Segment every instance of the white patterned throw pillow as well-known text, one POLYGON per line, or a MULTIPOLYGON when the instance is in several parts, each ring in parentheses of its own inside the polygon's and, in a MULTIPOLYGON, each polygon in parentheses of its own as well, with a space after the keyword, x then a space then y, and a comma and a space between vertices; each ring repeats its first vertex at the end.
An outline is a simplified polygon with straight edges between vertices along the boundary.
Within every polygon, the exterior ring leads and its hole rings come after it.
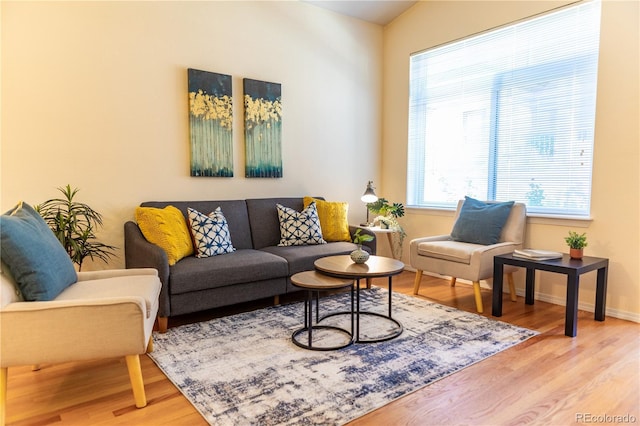
POLYGON ((315 202, 311 202, 305 209, 300 212, 288 207, 283 206, 279 204, 276 205, 280 226, 281 239, 278 246, 289 246, 306 245, 327 244, 323 237, 320 222, 318 216, 315 202))
POLYGON ((208 215, 203 214, 192 208, 188 208, 188 217, 196 251, 195 255, 199 258, 203 258, 233 252, 235 249, 232 244, 227 222, 219 206, 217 209, 208 215))

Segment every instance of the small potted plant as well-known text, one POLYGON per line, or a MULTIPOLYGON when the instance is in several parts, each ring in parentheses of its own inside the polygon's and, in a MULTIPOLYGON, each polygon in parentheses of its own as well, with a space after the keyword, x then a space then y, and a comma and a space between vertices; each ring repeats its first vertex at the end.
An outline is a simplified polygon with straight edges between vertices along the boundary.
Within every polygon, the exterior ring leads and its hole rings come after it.
POLYGON ((588 245, 586 239, 587 241, 586 233, 579 234, 574 231, 569 231, 569 236, 565 237, 565 241, 570 249, 570 257, 573 259, 582 259, 583 255, 583 249, 588 245))
POLYGON ((362 243, 371 241, 375 238, 368 234, 361 234, 362 229, 358 228, 354 234, 353 238, 353 242, 358 245, 358 248, 350 254, 351 259, 357 264, 364 263, 368 260, 369 256, 368 252, 362 249, 362 243))

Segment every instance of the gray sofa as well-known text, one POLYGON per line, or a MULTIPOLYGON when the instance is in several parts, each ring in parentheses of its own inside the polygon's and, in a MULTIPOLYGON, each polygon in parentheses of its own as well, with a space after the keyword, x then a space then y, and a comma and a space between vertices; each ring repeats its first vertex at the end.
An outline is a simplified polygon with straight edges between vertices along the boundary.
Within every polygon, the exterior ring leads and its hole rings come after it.
MULTIPOLYGON (((187 219, 187 208, 190 207, 207 214, 220 206, 227 220, 235 252, 206 258, 197 258, 193 255, 179 260, 174 266, 169 266, 166 253, 159 247, 147 241, 135 222, 129 220, 124 226, 126 268, 150 267, 157 269, 163 285, 160 296, 158 319, 160 332, 167 331, 168 317, 202 311, 213 308, 271 297, 278 303, 280 296, 297 290, 291 283, 290 278, 293 274, 314 268, 314 261, 320 257, 351 253, 357 246, 351 242, 331 242, 319 245, 279 247, 280 230, 276 207, 276 203, 301 211, 303 207, 303 197, 289 197, 239 200, 143 202, 140 206, 162 208, 172 205, 181 210, 187 219)), ((364 249, 375 255, 376 251, 375 235, 365 227, 361 232, 373 235, 374 240, 363 245, 364 249)), ((350 226, 351 235, 358 227, 350 226)))

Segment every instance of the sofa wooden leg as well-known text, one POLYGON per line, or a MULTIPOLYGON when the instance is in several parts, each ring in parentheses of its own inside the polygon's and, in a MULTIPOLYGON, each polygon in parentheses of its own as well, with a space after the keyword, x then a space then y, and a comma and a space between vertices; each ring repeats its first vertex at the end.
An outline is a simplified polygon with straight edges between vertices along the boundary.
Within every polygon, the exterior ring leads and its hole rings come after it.
POLYGON ((279 295, 275 295, 274 298, 274 306, 276 306, 280 305, 279 295))
POLYGON ((479 281, 474 281, 473 283, 476 305, 478 313, 483 313, 483 305, 481 292, 480 285, 479 281))
POLYGON ((6 408, 7 390, 8 368, 4 367, 0 369, 0 426, 4 426, 6 418, 6 408))
POLYGON ((137 408, 144 408, 147 404, 143 379, 141 369, 139 355, 135 354, 136 355, 126 355, 126 362, 130 380, 134 396, 135 404, 137 408))
POLYGON ((158 316, 157 319, 159 333, 165 333, 168 329, 168 317, 162 317, 158 316))
POLYGON ((455 277, 451 277, 450 280, 450 286, 453 287, 456 285, 457 278, 455 277))
POLYGON ((366 281, 366 287, 367 289, 371 289, 372 282, 372 278, 367 278, 366 281))
POLYGON ((517 301, 517 297, 515 287, 513 275, 511 272, 506 274, 510 293, 511 301, 515 302, 517 301))
POLYGON ((416 272, 414 281, 414 285, 413 294, 416 295, 418 294, 421 282, 422 274, 423 274, 423 270, 418 269, 416 272))

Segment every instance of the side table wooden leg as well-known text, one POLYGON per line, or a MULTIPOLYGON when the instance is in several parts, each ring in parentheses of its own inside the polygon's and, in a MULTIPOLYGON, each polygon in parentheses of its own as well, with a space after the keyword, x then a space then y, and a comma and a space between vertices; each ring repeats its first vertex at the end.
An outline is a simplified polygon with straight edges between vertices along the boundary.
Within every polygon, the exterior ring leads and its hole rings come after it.
POLYGON ((526 268, 526 280, 525 299, 525 303, 529 305, 534 305, 535 283, 535 269, 531 268, 526 268))
POLYGON ((492 315, 498 317, 502 316, 502 303, 503 281, 503 276, 504 266, 502 263, 498 263, 494 258, 494 272, 493 283, 492 306, 492 315))
POLYGON ((565 336, 574 337, 577 335, 577 321, 579 277, 577 274, 573 273, 567 275, 567 297, 566 304, 565 327, 565 336))
POLYGON ((606 299, 607 283, 608 267, 598 269, 597 274, 596 300, 594 318, 599 321, 604 321, 606 312, 606 299))

